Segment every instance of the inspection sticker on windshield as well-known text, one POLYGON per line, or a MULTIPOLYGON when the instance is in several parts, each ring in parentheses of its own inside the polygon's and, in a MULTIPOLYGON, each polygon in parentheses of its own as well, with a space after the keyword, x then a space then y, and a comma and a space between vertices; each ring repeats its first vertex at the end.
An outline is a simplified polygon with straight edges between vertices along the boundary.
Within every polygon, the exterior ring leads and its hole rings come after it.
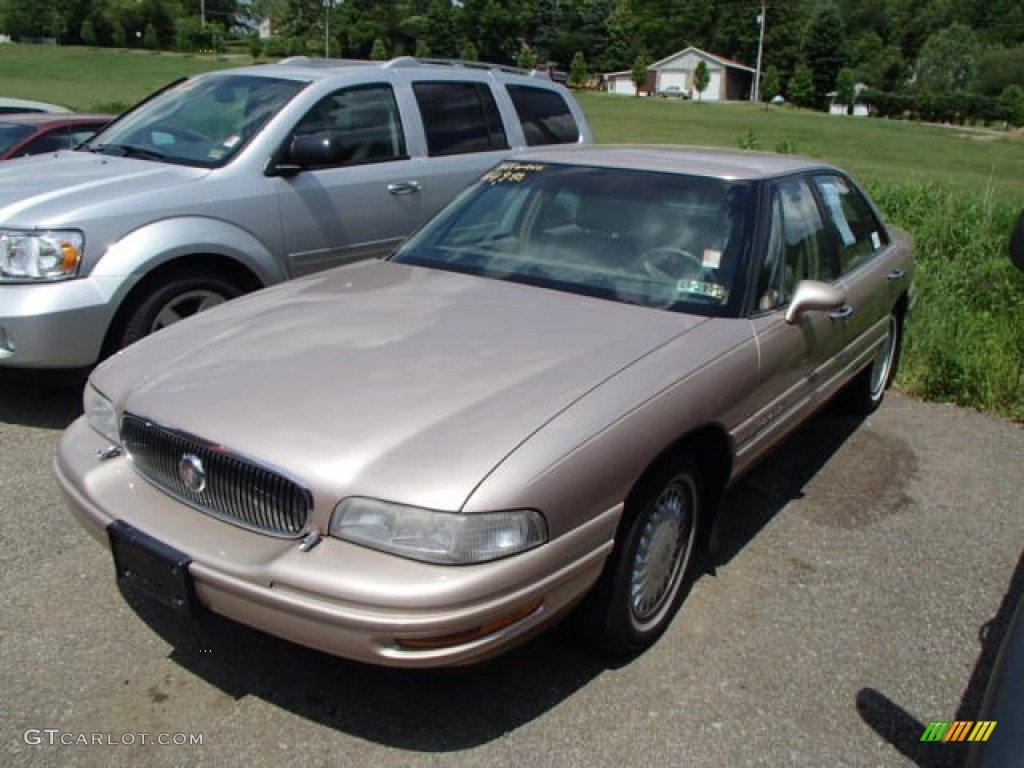
POLYGON ((702 266, 706 269, 718 269, 721 263, 722 253, 719 249, 704 249, 702 256, 702 266))
POLYGON ((704 296, 725 302, 728 294, 727 289, 723 285, 715 283, 693 280, 687 280, 683 279, 678 281, 677 286, 677 291, 681 293, 686 293, 704 296))
POLYGON ((516 163, 503 163, 483 176, 482 180, 492 185, 496 185, 502 183, 518 183, 524 181, 530 173, 545 170, 545 166, 540 164, 526 163, 516 163))

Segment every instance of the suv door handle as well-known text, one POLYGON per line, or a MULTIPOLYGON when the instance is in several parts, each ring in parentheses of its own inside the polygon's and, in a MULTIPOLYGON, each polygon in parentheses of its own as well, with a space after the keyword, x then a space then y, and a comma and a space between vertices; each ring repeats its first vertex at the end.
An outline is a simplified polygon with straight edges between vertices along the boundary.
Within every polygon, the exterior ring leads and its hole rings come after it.
POLYGON ((886 279, 890 281, 894 281, 902 279, 906 274, 904 269, 900 268, 896 268, 887 274, 886 279))
POLYGON ((390 193, 394 195, 404 195, 416 193, 420 190, 421 186, 418 181, 405 181, 403 182, 396 182, 388 184, 387 188, 390 193))
POLYGON ((854 311, 850 305, 844 305, 844 306, 829 313, 829 317, 835 320, 845 320, 852 316, 854 311))

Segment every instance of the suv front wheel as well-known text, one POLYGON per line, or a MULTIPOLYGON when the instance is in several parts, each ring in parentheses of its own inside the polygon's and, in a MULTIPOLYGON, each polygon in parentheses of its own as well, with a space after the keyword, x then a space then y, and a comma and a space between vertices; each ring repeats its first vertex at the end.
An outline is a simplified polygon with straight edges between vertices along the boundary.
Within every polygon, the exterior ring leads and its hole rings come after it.
POLYGON ((118 348, 122 348, 152 333, 193 315, 241 295, 243 291, 231 281, 216 273, 199 271, 180 274, 144 296, 128 314, 118 348))

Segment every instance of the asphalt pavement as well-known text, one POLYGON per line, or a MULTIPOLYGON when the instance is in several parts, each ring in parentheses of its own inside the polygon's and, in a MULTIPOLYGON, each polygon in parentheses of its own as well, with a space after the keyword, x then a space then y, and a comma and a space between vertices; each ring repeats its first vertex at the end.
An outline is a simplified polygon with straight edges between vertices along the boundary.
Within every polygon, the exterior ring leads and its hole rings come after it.
POLYGON ((76 524, 63 505, 50 468, 61 429, 80 413, 79 388, 0 371, 0 712, 3 764, 13 766, 497 766, 954 766, 962 757, 959 746, 919 741, 931 720, 973 719, 1012 606, 1024 591, 1024 428, 972 411, 890 395, 879 413, 861 422, 830 406, 729 494, 719 552, 659 644, 628 664, 611 667, 561 627, 493 663, 471 668, 412 672, 368 667, 307 650, 211 615, 195 622, 176 618, 142 601, 127 602, 115 587, 109 554, 76 524))

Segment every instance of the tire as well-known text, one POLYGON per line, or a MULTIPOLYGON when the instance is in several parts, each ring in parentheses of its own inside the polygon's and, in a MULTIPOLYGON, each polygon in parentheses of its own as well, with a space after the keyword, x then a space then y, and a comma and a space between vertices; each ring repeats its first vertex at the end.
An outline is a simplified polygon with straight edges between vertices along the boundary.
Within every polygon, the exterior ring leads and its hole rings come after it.
POLYGON ((696 463, 686 457, 662 465, 641 481, 627 502, 615 547, 599 580, 581 608, 581 628, 609 655, 619 658, 632 656, 650 647, 669 626, 688 590, 698 553, 703 516, 701 483, 696 463))
POLYGON ((847 386, 843 399, 848 408, 861 415, 871 414, 880 406, 898 368, 902 344, 903 320, 902 315, 895 311, 889 317, 889 326, 884 340, 875 358, 847 386))
POLYGON ((122 348, 152 333, 181 320, 241 295, 242 291, 238 286, 220 275, 212 272, 190 272, 175 276, 143 297, 128 314, 117 348, 122 348))

